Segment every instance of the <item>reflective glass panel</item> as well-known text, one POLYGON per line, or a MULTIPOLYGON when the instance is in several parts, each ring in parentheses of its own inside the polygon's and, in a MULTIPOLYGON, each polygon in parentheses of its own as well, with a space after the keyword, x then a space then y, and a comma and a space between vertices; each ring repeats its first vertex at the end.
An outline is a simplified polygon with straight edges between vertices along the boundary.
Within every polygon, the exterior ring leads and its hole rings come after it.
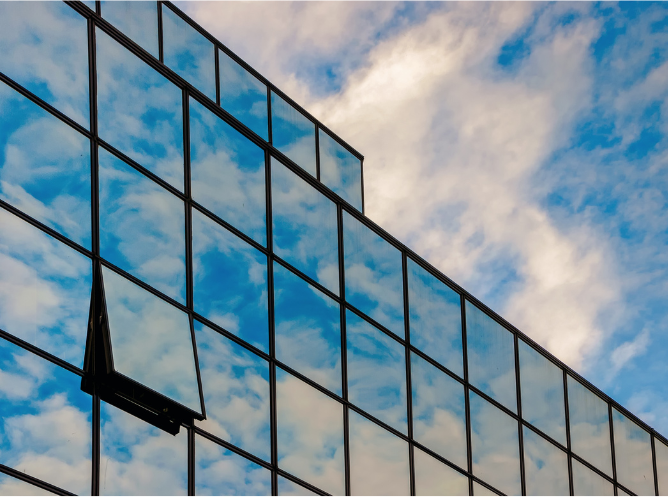
POLYGON ((195 495, 271 495, 271 472, 265 468, 228 450, 221 446, 201 436, 196 435, 195 460, 195 476, 196 482, 195 495))
POLYGON ((295 483, 288 479, 278 475, 277 479, 278 487, 278 496, 288 496, 292 495, 299 496, 307 496, 318 495, 302 486, 295 483))
POLYGON ((415 478, 415 485, 416 495, 422 495, 426 496, 433 495, 468 495, 469 491, 468 484, 468 478, 419 449, 415 447, 414 452, 415 478))
POLYGON ((610 431, 608 409, 607 403, 570 376, 567 379, 571 445, 572 451, 596 467, 610 476, 612 475, 612 465, 610 441, 610 431))
POLYGON ((314 177, 316 177, 315 124, 281 97, 271 92, 271 107, 272 145, 314 177))
POLYGON ((162 3, 163 54, 165 64, 207 96, 212 100, 216 101, 215 74, 215 55, 213 43, 206 38, 188 23, 162 3))
POLYGON ((191 187, 194 200, 262 245, 266 245, 266 201, 265 178, 265 152, 195 100, 190 99, 190 121, 191 187))
POLYGON ((319 129, 320 178, 323 183, 361 212, 362 208, 361 161, 324 131, 319 129))
POLYGON ((523 426, 523 439, 526 488, 527 495, 570 495, 567 454, 529 429, 523 426))
POLYGON ((62 2, 39 2, 35 3, 13 2, 0 2, 0 71, 84 127, 89 128, 89 89, 87 20, 62 2))
POLYGON ((101 1, 101 15, 123 33, 152 55, 157 59, 159 56, 158 37, 158 19, 157 2, 151 1, 101 1))
POLYGON ((527 421, 566 447, 564 387, 563 371, 534 349, 519 339, 519 351, 520 373, 522 408, 522 417, 527 421))
POLYGON ((91 439, 92 397, 80 390, 80 377, 10 343, 0 338, 0 463, 74 493, 89 494, 91 489, 92 464, 91 459, 91 439))
POLYGON ((352 495, 409 495, 409 461, 408 444, 404 441, 353 411, 349 411, 350 449, 350 483, 352 495))
POLYGON ((446 285, 409 258, 407 262, 409 304, 410 312, 410 343, 461 377, 463 376, 463 356, 460 295, 446 285))
POLYGON ((406 388, 405 347, 367 322, 348 310, 346 316, 348 400, 402 433, 406 433, 407 429, 406 419, 407 415, 406 388))
POLYGON ((270 413, 269 366, 267 362, 219 333, 196 321, 194 321, 199 365, 207 419, 203 421, 196 421, 197 425, 208 432, 266 460, 270 460, 270 413))
POLYGON ((517 495, 521 494, 518 430, 518 422, 474 393, 470 392, 471 431, 473 466, 473 474, 509 495, 517 495))
POLYGON ((343 405, 293 376, 277 368, 276 373, 276 385, 278 466, 282 469, 332 495, 345 495, 344 471, 343 405))
POLYGON ((668 446, 662 443, 662 442, 655 438, 655 446, 656 464, 659 489, 659 495, 668 495, 668 446))
POLYGON ((267 261, 266 256, 224 228, 194 209, 192 214, 193 252, 194 308, 196 312, 262 350, 268 353, 268 333, 267 261))
POLYGON ((613 408, 612 412, 614 435, 616 471, 618 482, 639 495, 654 495, 654 478, 650 434, 625 416, 613 408))
POLYGON ((182 91, 99 29, 96 31, 98 108, 98 125, 100 137, 129 157, 179 190, 183 190, 184 173, 183 140, 182 91))
POLYGON ((482 485, 474 481, 473 484, 473 495, 478 496, 494 496, 499 495, 494 492, 490 490, 482 485))
POLYGON ((571 459, 572 467, 574 495, 585 495, 610 496, 614 495, 614 489, 613 484, 575 459, 571 459))
POLYGON ((497 401, 512 411, 517 412, 514 344, 513 334, 471 303, 466 300, 466 328, 469 380, 472 384, 497 401))
POLYGON ((34 485, 2 473, 0 473, 0 495, 25 496, 50 496, 54 494, 34 485))
POLYGON ((188 315, 114 272, 103 267, 104 287, 114 366, 116 371, 197 412, 202 412, 201 407, 190 325, 188 315))
POLYGON ((99 149, 99 184, 100 250, 102 257, 174 299, 184 304, 186 300, 185 235, 185 207, 183 201, 103 149, 99 149))
POLYGON ((632 494, 625 492, 622 488, 618 486, 617 489, 617 495, 624 496, 631 496, 632 494))
POLYGON ((187 495, 187 431, 183 429, 175 436, 161 430, 105 402, 100 402, 100 495, 187 495))
POLYGON ((340 309, 337 303, 303 280, 278 264, 274 264, 274 302, 276 358, 280 361, 335 393, 341 396, 341 354, 340 309))
POLYGON ((402 259, 399 251, 382 238, 344 211, 343 217, 344 233, 345 281, 346 300, 401 338, 405 337, 403 307, 402 259))
POLYGON ((272 204, 274 253, 334 293, 339 294, 338 238, 336 205, 291 171, 276 160, 272 160, 272 204))

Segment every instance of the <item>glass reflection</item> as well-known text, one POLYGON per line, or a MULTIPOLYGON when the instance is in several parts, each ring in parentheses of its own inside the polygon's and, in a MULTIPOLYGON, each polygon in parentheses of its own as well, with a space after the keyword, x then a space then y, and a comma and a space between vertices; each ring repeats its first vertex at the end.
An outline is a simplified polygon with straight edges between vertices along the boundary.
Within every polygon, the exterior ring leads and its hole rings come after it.
POLYGON ((44 350, 78 367, 82 367, 86 339, 92 276, 92 265, 89 259, 37 229, 7 211, 0 209, 0 231, 2 235, 0 246, 0 329, 44 350))
POLYGON ((104 402, 100 402, 100 495, 187 495, 187 431, 182 429, 175 437, 135 417, 104 402))
POLYGON ((621 487, 618 486, 617 489, 617 495, 624 496, 629 496, 634 495, 629 493, 628 493, 624 491, 621 487))
POLYGON ((267 362, 224 336, 196 321, 195 330, 198 358, 207 419, 203 421, 196 421, 197 425, 208 432, 266 460, 270 459, 269 367, 267 362))
POLYGON ((659 489, 659 495, 668 495, 668 446, 655 438, 655 449, 656 465, 659 489))
POLYGON ((610 496, 614 495, 614 489, 613 484, 578 461, 573 458, 571 459, 573 480, 574 495, 585 495, 610 496))
POLYGON ((344 233, 345 283, 346 300, 401 338, 405 338, 403 308, 402 258, 399 251, 356 219, 344 211, 343 217, 344 233))
POLYGON ((194 307, 196 312, 263 351, 268 352, 268 333, 267 261, 266 256, 224 228, 194 209, 192 214, 193 252, 194 307))
POLYGON ((279 264, 274 264, 274 304, 276 352, 276 358, 290 367, 337 394, 341 396, 341 342, 339 305, 334 301, 279 264))
MULTIPOLYGON (((91 434, 92 402, 91 397, 80 390, 80 377, 16 346, 0 338, 0 463, 74 493, 87 494, 91 489, 91 434)), ((6 488, 4 483, 0 483, 0 488, 6 488)))
POLYGON ((348 393, 348 400, 402 433, 406 433, 407 429, 406 378, 405 373, 405 350, 403 346, 347 309, 346 316, 347 363, 348 393))
POLYGON ((613 408, 612 412, 614 436, 616 472, 618 482, 639 495, 654 495, 654 478, 650 434, 625 416, 613 408))
POLYGON ((98 108, 98 125, 100 137, 129 157, 179 190, 183 190, 184 173, 183 140, 182 91, 99 29, 96 32, 98 108))
POLYGON ((337 211, 336 205, 291 171, 276 160, 272 160, 272 204, 274 253, 334 293, 339 294, 338 240, 337 211))
POLYGON ((527 495, 570 495, 567 454, 529 429, 523 426, 523 436, 524 458, 526 489, 527 495))
POLYGON ((350 483, 352 495, 409 495, 409 463, 408 444, 384 429, 351 410, 349 414, 350 450, 350 483))
POLYGON ((415 485, 416 495, 449 495, 453 496, 460 495, 468 495, 469 491, 468 484, 468 478, 432 457, 418 448, 414 448, 414 454, 415 476, 415 485))
POLYGON ((194 200, 262 245, 266 245, 266 215, 265 160, 264 151, 250 141, 195 100, 190 99, 190 150, 191 158, 192 194, 194 200))
POLYGON ((52 496, 54 494, 34 485, 2 473, 0 473, 0 495, 25 496, 52 496))
POLYGON ((297 484, 290 480, 279 475, 277 477, 278 496, 283 496, 307 496, 318 495, 302 486, 297 484))
POLYGON ((185 276, 185 209, 184 202, 103 149, 99 149, 99 181, 100 253, 106 260, 135 276, 174 299, 184 304, 186 299, 185 276))
POLYGON ((101 1, 101 15, 128 37, 157 59, 159 57, 158 36, 158 20, 157 3, 150 1, 101 1))
POLYGON ((517 411, 514 345, 514 339, 513 334, 471 303, 466 300, 466 328, 469 381, 475 386, 513 412, 517 411))
POLYGON ((494 492, 490 490, 482 485, 474 481, 473 484, 473 495, 478 496, 494 496, 499 495, 494 492))
POLYGON ((521 495, 518 430, 517 421, 474 393, 470 392, 471 431, 473 466, 473 474, 509 495, 521 495))
POLYGON ((408 284, 410 315, 410 340, 413 345, 461 377, 463 376, 463 357, 460 295, 454 291, 409 258, 407 262, 408 284))
POLYGON ((195 495, 271 495, 271 472, 259 465, 248 460, 201 436, 196 435, 195 460, 195 476, 196 482, 195 495))
POLYGON ((320 178, 323 183, 361 212, 362 208, 361 161, 324 131, 319 129, 320 178))
POLYGON ((314 177, 316 177, 315 124, 281 97, 271 92, 271 111, 272 145, 314 177))
POLYGON ((38 2, 34 3, 14 2, 0 2, 0 71, 84 127, 89 128, 89 89, 87 20, 62 2, 38 2))
POLYGON ((276 373, 276 388, 278 467, 304 480, 333 495, 345 495, 344 473, 343 408, 341 404, 289 374, 277 368, 276 373))

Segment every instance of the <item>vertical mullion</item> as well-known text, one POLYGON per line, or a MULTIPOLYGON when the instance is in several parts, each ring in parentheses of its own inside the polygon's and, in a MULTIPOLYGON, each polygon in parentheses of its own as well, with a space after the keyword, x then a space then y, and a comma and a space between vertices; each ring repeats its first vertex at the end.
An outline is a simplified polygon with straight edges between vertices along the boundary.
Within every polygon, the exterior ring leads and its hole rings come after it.
POLYGON ((518 336, 513 333, 514 343, 515 369, 517 403, 518 425, 518 433, 519 453, 521 485, 522 495, 526 495, 526 489, 525 466, 524 462, 523 439, 522 409, 521 398, 521 384, 519 356, 518 336))
POLYGON ((612 469, 614 485, 614 491, 615 495, 618 495, 617 487, 618 479, 617 481, 616 460, 615 451, 614 434, 613 419, 612 412, 612 408, 611 404, 606 402, 608 406, 609 427, 610 435, 611 452, 612 464, 612 469))
POLYGON ((567 460, 568 466, 569 488, 570 495, 574 495, 574 486, 572 468, 572 448, 571 443, 570 422, 569 411, 568 388, 568 376, 565 370, 563 370, 563 383, 564 399, 565 419, 565 423, 567 447, 567 460))
POLYGON ((96 0, 95 5, 95 13, 99 16, 101 16, 101 4, 100 0, 96 0))
POLYGON ((410 491, 411 495, 416 495, 415 482, 414 453, 413 436, 412 399, 411 361, 410 352, 410 329, 409 308, 407 256, 404 250, 402 252, 402 276, 404 300, 403 298, 404 312, 405 342, 405 358, 406 380, 406 400, 409 448, 409 463, 410 491))
POLYGON ((219 107, 221 104, 220 80, 219 49, 217 45, 214 45, 215 67, 215 73, 216 95, 216 103, 219 107))
MULTIPOLYGON (((467 339, 466 320, 465 305, 466 301, 463 295, 460 295, 460 304, 462 335, 463 367, 464 384, 465 392, 465 412, 466 432, 467 454, 467 472, 472 475, 472 438, 471 433, 472 427, 471 420, 469 395, 470 397, 468 368, 467 345, 467 339)), ((473 481, 469 476, 469 495, 473 495, 473 481)))
POLYGON ((319 182, 321 180, 320 167, 320 152, 319 139, 320 129, 318 125, 314 123, 315 135, 315 141, 316 163, 316 178, 319 182))
POLYGON ((364 159, 360 160, 360 169, 361 191, 361 196, 362 210, 362 214, 365 214, 365 207, 364 186, 364 182, 363 165, 364 159))
POLYGON ((271 89, 267 84, 267 106, 268 128, 268 143, 273 145, 272 124, 272 117, 271 94, 271 89))
POLYGON ((650 433, 652 461, 654 480, 655 495, 659 495, 658 479, 658 475, 656 458, 655 441, 655 437, 653 432, 650 433))
POLYGON ((161 0, 156 2, 157 7, 158 25, 158 29, 159 61, 164 63, 163 37, 163 27, 162 8, 162 4, 161 0))
POLYGON ((188 496, 194 496, 195 494, 196 483, 195 480, 196 475, 195 474, 195 432, 192 426, 187 428, 188 446, 188 496))
POLYGON ((92 446, 91 450, 92 454, 92 467, 91 490, 91 496, 99 495, 100 481, 100 474, 99 470, 100 464, 100 399, 98 394, 94 393, 92 397, 92 446))
POLYGON ((345 401, 343 408, 344 450, 344 469, 345 495, 351 495, 350 478, 350 451, 349 428, 348 392, 347 371, 347 337, 346 318, 345 295, 345 260, 343 228, 343 211, 340 203, 337 203, 337 234, 339 253, 339 284, 340 306, 341 351, 342 396, 345 401))

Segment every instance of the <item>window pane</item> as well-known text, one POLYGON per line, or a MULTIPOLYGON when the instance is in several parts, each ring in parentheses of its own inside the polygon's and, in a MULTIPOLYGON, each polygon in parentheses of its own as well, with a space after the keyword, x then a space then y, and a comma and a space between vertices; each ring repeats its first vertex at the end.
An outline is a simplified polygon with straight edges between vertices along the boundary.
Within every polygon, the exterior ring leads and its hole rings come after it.
POLYGON ((304 480, 333 495, 345 495, 344 471, 343 408, 341 404, 278 368, 276 372, 278 463, 280 468, 304 480))
POLYGON ((401 338, 405 338, 403 308, 403 290, 401 253, 386 241, 344 211, 344 234, 345 282, 346 300, 401 338))
POLYGON ((474 481, 473 484, 473 495, 478 496, 494 496, 499 495, 494 492, 488 489, 482 485, 474 481))
POLYGON ((649 433, 613 408, 613 421, 616 470, 618 482, 639 495, 654 495, 654 479, 650 437, 649 433))
POLYGON ((406 392, 405 347, 348 310, 346 315, 348 397, 350 401, 395 429, 403 433, 407 431, 406 419, 407 415, 406 392))
POLYGON ((509 495, 519 495, 521 492, 519 454, 518 427, 517 421, 474 393, 470 392, 471 429, 473 465, 473 474, 509 495))
POLYGON ((321 181, 327 186, 361 212, 362 208, 361 161, 320 128, 319 133, 320 171, 321 181))
POLYGON ((193 209, 192 215, 194 302, 195 311, 251 344, 268 353, 267 261, 266 256, 224 228, 193 209))
POLYGON ((315 493, 279 475, 278 475, 277 479, 278 487, 278 496, 288 496, 292 495, 301 496, 306 496, 319 495, 315 493))
POLYGON ((154 1, 101 1, 101 13, 103 17, 131 39, 157 59, 159 55, 158 40, 158 20, 157 3, 154 1))
POLYGON ((10 343, 0 338, 0 463, 74 493, 89 494, 91 489, 91 438, 92 398, 80 390, 80 377, 10 343))
POLYGON ((662 442, 655 438, 655 445, 656 463, 659 488, 659 495, 668 495, 668 446, 662 443, 662 442))
POLYGON ((410 313, 410 340, 413 345, 461 377, 463 373, 463 362, 460 295, 454 291, 409 258, 407 267, 408 271, 408 286, 410 313))
POLYGON ((419 449, 415 447, 414 452, 415 476, 415 483, 416 495, 468 495, 469 491, 468 484, 468 478, 461 474, 419 449))
POLYGON ((316 177, 315 125, 313 122, 279 96, 271 92, 271 107, 272 145, 314 177, 316 177))
POLYGON ((335 204, 276 160, 272 160, 272 204, 274 253, 337 295, 339 290, 337 208, 335 204))
POLYGON ((87 20, 62 2, 38 2, 34 3, 14 2, 0 2, 0 71, 84 127, 89 128, 89 90, 87 20))
POLYGON ((96 31, 98 94, 98 125, 100 137, 141 165, 178 189, 183 190, 184 175, 182 97, 181 90, 99 29, 96 31))
POLYGON ((277 359, 337 394, 341 396, 341 353, 340 310, 339 305, 303 280, 278 264, 274 264, 275 335, 277 359))
POLYGON ((219 52, 220 106, 265 140, 268 140, 268 123, 267 88, 265 84, 261 82, 221 50, 219 52))
POLYGON ((523 427, 524 462, 525 468, 526 489, 527 495, 569 495, 569 482, 567 454, 527 428, 523 427))
POLYGON ((34 485, 2 473, 0 473, 0 495, 25 496, 52 496, 54 494, 34 485))
POLYGON ((194 200, 262 245, 266 245, 266 201, 265 178, 265 158, 264 151, 193 99, 190 99, 190 142, 192 187, 192 194, 194 200))
POLYGON ((349 411, 350 441, 350 483, 352 495, 409 495, 409 461, 408 446, 406 442, 387 431, 353 411, 349 411))
POLYGON ((613 484, 590 469, 575 459, 571 459, 573 477, 574 495, 588 495, 610 496, 614 495, 614 489, 613 484))
POLYGON ((269 367, 266 361, 213 330, 195 320, 195 330, 199 365, 207 417, 205 421, 196 421, 197 425, 208 432, 266 460, 270 460, 269 367))
POLYGON ((201 436, 196 436, 195 463, 196 495, 271 495, 271 472, 255 463, 240 456, 201 436))
POLYGON ((176 300, 184 304, 186 299, 185 238, 185 209, 183 201, 103 149, 99 149, 100 225, 100 249, 102 257, 176 300))
POLYGON ((471 303, 466 300, 466 328, 469 380, 472 384, 509 409, 516 412, 517 407, 516 396, 514 344, 514 335, 471 303))
POLYGON ((626 492, 620 487, 618 485, 617 490, 617 495, 624 496, 628 496, 633 495, 626 492))
POLYGON ((100 495, 187 495, 187 430, 182 430, 175 436, 156 428, 133 416, 102 401, 100 407, 100 495))

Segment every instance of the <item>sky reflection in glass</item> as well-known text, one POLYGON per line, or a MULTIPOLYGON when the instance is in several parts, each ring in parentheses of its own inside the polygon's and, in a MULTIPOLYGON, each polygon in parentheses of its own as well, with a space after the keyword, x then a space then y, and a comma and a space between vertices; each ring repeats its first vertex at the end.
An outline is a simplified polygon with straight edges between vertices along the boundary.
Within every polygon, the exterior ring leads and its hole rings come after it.
POLYGON ((654 495, 654 479, 650 437, 649 433, 614 408, 612 412, 615 450, 615 464, 618 482, 639 495, 654 495))
POLYGON ((324 131, 319 129, 320 180, 327 186, 345 200, 355 207, 358 211, 362 212, 361 161, 324 131))
POLYGON ((494 492, 488 489, 482 485, 474 481, 473 482, 473 495, 478 496, 494 496, 499 495, 494 492))
POLYGON ((415 485, 416 495, 420 496, 441 495, 449 495, 453 496, 462 495, 468 495, 468 478, 460 473, 439 461, 416 447, 414 451, 415 477, 415 485))
POLYGON ((659 489, 659 495, 664 495, 668 494, 668 446, 655 437, 655 445, 656 465, 659 489))
POLYGON ((316 174, 315 124, 281 97, 271 91, 271 109, 272 145, 315 178, 316 174))
POLYGON ((313 496, 318 494, 310 491, 304 487, 295 483, 288 479, 278 475, 277 479, 278 495, 281 496, 313 496))
POLYGON ((527 495, 569 495, 568 466, 567 454, 529 429, 523 426, 523 441, 525 474, 527 495))
POLYGON ((587 495, 610 496, 614 495, 614 485, 575 459, 571 459, 573 479, 574 495, 587 495))
POLYGON ((30 484, 26 482, 2 473, 0 473, 0 495, 25 496, 49 496, 56 495, 41 488, 30 484))
POLYGON ((101 1, 101 15, 114 26, 157 59, 159 57, 158 36, 158 7, 156 2, 150 1, 101 1))

